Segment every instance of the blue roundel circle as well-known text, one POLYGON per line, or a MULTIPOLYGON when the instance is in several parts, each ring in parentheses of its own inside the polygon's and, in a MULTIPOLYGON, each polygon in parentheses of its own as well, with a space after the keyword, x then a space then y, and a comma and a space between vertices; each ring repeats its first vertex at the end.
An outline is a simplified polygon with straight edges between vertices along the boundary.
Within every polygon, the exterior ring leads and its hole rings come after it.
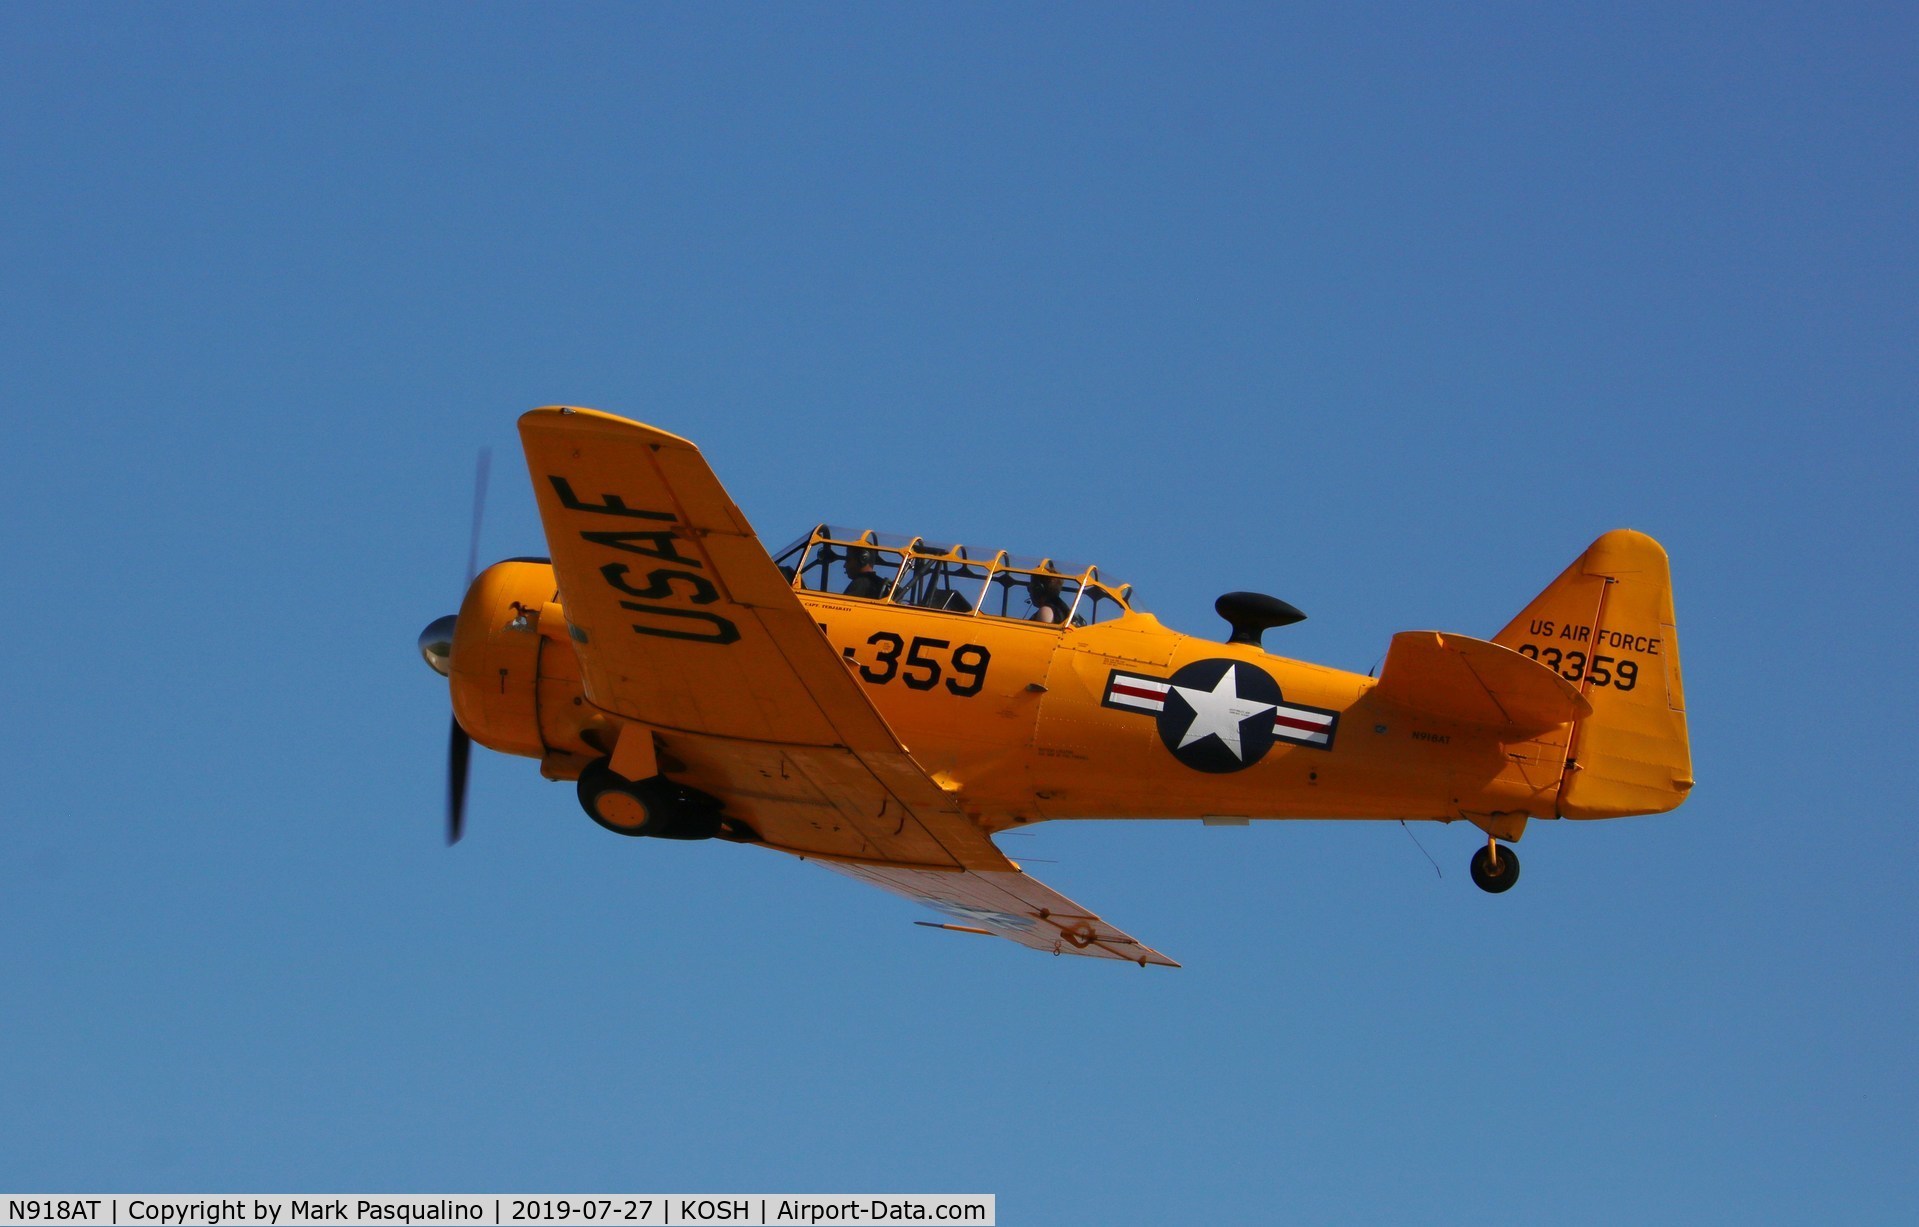
POLYGON ((1157 717, 1158 734, 1166 747, 1184 766, 1210 773, 1231 773, 1258 763, 1274 743, 1275 711, 1283 698, 1278 684, 1262 669, 1242 661, 1210 659, 1190 663, 1173 674, 1162 710, 1157 717))

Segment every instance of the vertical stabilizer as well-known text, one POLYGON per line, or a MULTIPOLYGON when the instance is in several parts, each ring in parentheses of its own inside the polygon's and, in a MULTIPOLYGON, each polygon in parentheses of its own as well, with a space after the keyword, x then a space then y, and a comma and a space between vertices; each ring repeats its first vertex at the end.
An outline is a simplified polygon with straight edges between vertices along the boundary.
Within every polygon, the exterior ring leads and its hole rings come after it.
POLYGON ((1693 784, 1668 558, 1662 547, 1648 535, 1617 529, 1600 537, 1493 640, 1543 663, 1577 686, 1593 706, 1593 713, 1574 724, 1558 795, 1558 814, 1572 819, 1666 812, 1683 802, 1693 784))

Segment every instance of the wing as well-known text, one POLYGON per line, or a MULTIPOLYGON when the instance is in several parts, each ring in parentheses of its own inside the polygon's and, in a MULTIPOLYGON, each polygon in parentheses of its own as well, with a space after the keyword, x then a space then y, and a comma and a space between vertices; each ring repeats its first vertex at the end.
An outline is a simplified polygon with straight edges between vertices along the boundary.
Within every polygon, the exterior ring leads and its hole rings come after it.
POLYGON ((791 589, 694 445, 666 432, 593 410, 550 406, 522 416, 520 429, 585 694, 597 707, 654 730, 661 763, 675 779, 716 796, 770 847, 805 857, 978 923, 976 927, 1044 950, 1167 964, 1171 962, 1020 872, 964 811, 957 790, 941 786, 914 761, 791 589))
POLYGON ((1056 954, 1073 954, 1173 967, 1180 964, 1120 930, 1014 867, 1007 871, 940 872, 906 867, 821 861, 829 868, 930 906, 962 923, 933 926, 999 936, 1029 947, 1056 954))

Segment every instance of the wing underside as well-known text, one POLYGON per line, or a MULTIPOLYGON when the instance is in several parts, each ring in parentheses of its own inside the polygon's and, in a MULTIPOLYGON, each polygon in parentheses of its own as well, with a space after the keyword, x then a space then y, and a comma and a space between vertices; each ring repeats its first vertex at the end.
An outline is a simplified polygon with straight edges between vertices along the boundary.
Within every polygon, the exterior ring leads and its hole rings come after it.
POLYGON ((938 871, 906 867, 820 860, 826 867, 931 907, 957 922, 940 927, 1000 936, 1031 948, 1055 954, 1071 954, 1174 967, 1179 964, 1017 869, 1006 871, 938 871))

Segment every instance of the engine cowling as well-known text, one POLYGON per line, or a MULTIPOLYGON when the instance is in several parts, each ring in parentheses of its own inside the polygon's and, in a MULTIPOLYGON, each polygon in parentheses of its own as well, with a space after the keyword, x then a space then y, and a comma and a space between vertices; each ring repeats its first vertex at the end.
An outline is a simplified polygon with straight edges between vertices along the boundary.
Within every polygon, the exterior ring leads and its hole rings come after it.
POLYGON ((476 577, 464 597, 453 634, 449 674, 454 715, 476 742, 500 752, 538 758, 546 757, 549 747, 541 726, 541 674, 544 639, 539 628, 541 610, 556 600, 556 590, 551 566, 538 561, 506 561, 487 568, 476 577))

